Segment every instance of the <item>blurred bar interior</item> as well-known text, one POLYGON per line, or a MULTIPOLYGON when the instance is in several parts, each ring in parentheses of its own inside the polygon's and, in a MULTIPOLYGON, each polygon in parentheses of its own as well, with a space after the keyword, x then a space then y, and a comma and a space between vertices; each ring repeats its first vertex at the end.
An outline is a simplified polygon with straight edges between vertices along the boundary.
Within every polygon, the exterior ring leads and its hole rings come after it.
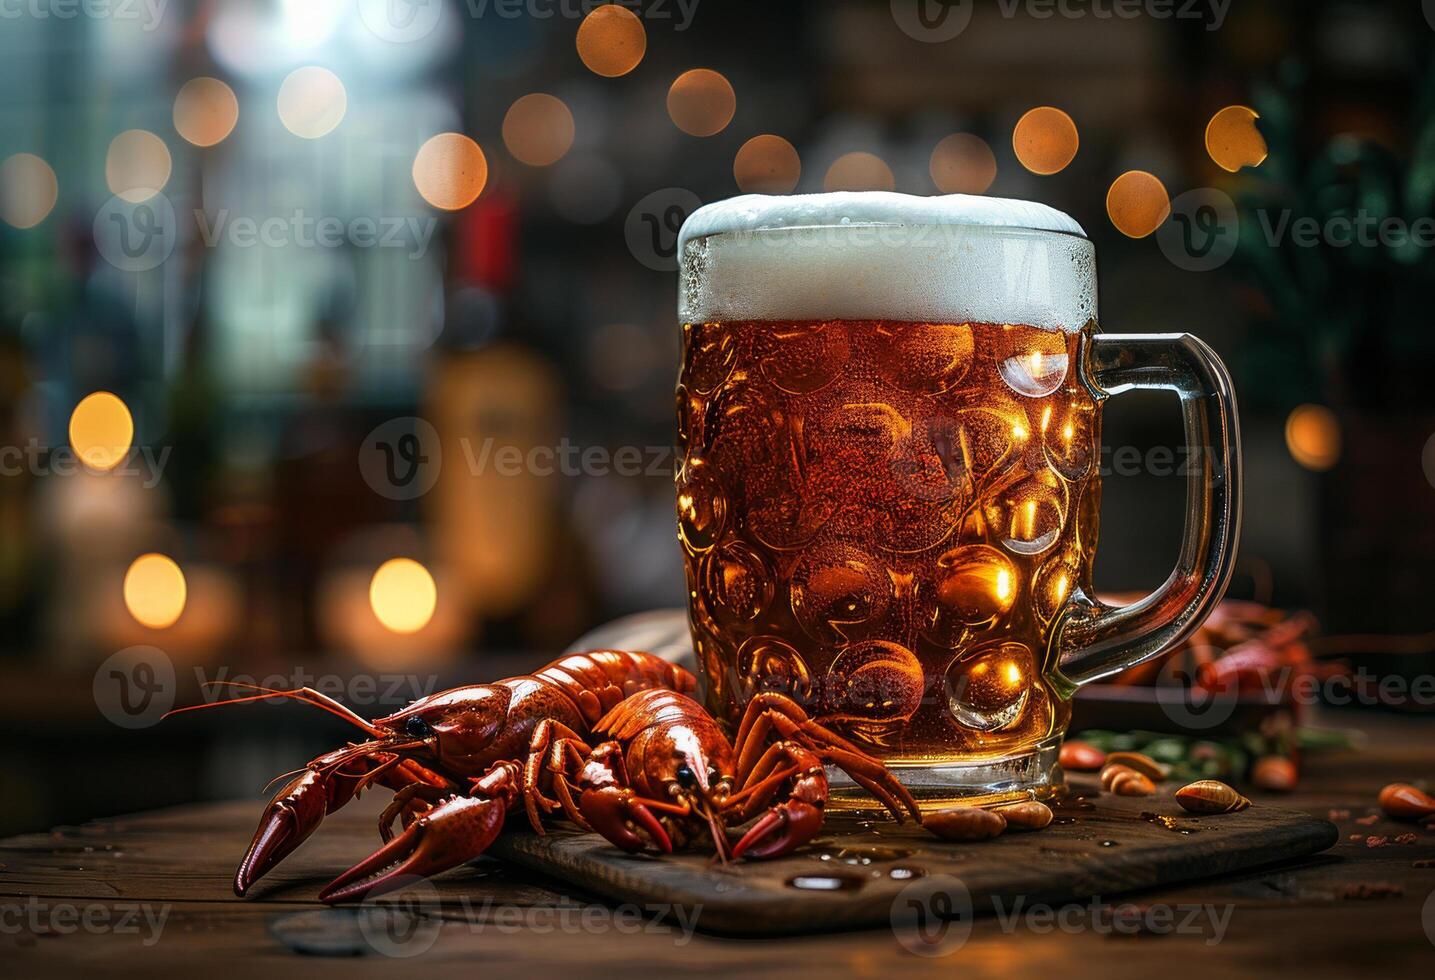
MULTIPOLYGON (((157 646, 178 677, 176 704, 197 701, 200 681, 244 679, 286 687, 326 679, 365 715, 378 715, 431 688, 523 671, 614 616, 684 603, 670 472, 678 346, 672 249, 677 223, 693 205, 750 190, 892 189, 921 194, 956 191, 1039 200, 1074 214, 1097 243, 1104 330, 1197 332, 1236 369, 1247 444, 1247 514, 1235 595, 1316 611, 1327 634, 1363 634, 1369 656, 1427 651, 1435 509, 1429 249, 1278 248, 1260 240, 1262 213, 1430 216, 1435 192, 1435 87, 1425 67, 1435 35, 1416 4, 1256 0, 1203 6, 1205 19, 1004 16, 998 3, 978 3, 959 41, 939 45, 896 22, 888 0, 627 2, 641 17, 574 1, 174 0, 115 4, 111 16, 5 16, 0 39, 0 718, 12 746, 0 776, 0 833, 187 799, 258 793, 265 779, 332 743, 339 724, 284 705, 249 705, 126 732, 97 712, 91 677, 117 650, 157 646), (1210 272, 1182 266, 1150 234, 1179 196, 1201 188, 1230 195, 1243 219, 1234 258, 1210 272)), ((1174 563, 1184 505, 1181 461, 1152 455, 1183 442, 1175 405, 1153 393, 1108 410, 1105 510, 1097 585, 1114 592, 1152 589, 1174 563)))

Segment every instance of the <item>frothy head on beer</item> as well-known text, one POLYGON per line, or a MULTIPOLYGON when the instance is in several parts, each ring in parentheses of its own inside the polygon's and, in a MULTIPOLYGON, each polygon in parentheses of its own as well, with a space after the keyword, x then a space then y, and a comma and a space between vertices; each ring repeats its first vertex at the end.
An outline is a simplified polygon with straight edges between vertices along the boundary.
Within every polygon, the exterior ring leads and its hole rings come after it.
POLYGON ((678 312, 683 321, 886 319, 911 321, 1015 323, 1076 332, 1097 315, 1093 248, 1079 224, 1066 214, 1039 203, 966 195, 923 197, 885 192, 843 192, 792 196, 745 195, 705 206, 693 213, 682 227, 679 243, 682 266, 678 312))

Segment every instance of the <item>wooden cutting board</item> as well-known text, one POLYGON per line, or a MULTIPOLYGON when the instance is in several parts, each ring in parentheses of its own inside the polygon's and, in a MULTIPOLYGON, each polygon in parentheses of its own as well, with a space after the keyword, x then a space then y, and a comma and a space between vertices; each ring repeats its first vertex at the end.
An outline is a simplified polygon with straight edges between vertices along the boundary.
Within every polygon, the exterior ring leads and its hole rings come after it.
POLYGON ((506 833, 489 852, 615 900, 642 906, 674 906, 701 931, 728 934, 789 934, 892 925, 894 913, 953 889, 955 877, 977 915, 1012 909, 1016 901, 1064 904, 1232 872, 1315 854, 1335 844, 1339 832, 1333 824, 1300 812, 1258 805, 1236 814, 1196 818, 1185 814, 1169 795, 1124 799, 1091 791, 1089 800, 1076 795, 1056 807, 1056 823, 1039 832, 1009 833, 990 841, 963 843, 942 842, 918 828, 832 813, 822 835, 802 850, 779 860, 716 866, 702 853, 662 857, 625 854, 595 835, 560 829, 541 837, 526 833, 506 833))

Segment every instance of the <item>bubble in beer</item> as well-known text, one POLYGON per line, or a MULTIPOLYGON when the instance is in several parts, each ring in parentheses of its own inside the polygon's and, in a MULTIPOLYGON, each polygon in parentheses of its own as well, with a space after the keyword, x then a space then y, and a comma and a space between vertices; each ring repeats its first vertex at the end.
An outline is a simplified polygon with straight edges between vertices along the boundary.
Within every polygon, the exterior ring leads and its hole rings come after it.
POLYGON ((959 725, 976 731, 990 732, 1012 727, 1019 721, 1029 702, 1036 670, 1036 661, 1030 649, 1017 642, 1003 642, 982 649, 952 664, 947 673, 948 708, 959 725))
POLYGON ((1042 106, 1029 110, 1018 121, 1013 131, 1012 144, 1017 159, 1028 170, 1039 175, 1050 175, 1060 172, 1074 159, 1080 144, 1076 125, 1068 114, 1056 107, 1042 106))
POLYGON ((1052 401, 1043 406, 1040 417, 1040 432, 1048 464, 1065 479, 1073 481, 1084 479, 1090 472, 1095 452, 1093 429, 1095 421, 1095 403, 1083 392, 1074 394, 1066 402, 1052 401))
POLYGON ((971 324, 941 324, 929 323, 895 324, 883 323, 877 329, 879 344, 876 353, 878 371, 885 381, 904 391, 938 394, 955 388, 966 375, 971 365, 974 349, 971 324))
POLYGON ((463 133, 448 132, 433 136, 420 147, 412 167, 412 177, 416 188, 423 199, 435 208, 452 211, 467 207, 480 195, 487 181, 488 169, 486 158, 477 143, 463 133))
POLYGON ((1063 528, 1065 518, 1064 483, 1055 475, 1046 470, 1013 486, 989 505, 989 523, 1003 535, 1002 545, 1015 554, 1030 555, 1042 553, 1055 544, 1063 528))
POLYGON ((912 652, 900 644, 891 641, 871 640, 845 647, 833 661, 828 672, 836 713, 854 715, 865 721, 895 723, 909 719, 921 705, 924 681, 921 664, 912 652))
POLYGON ((572 145, 575 134, 574 118, 568 107, 561 99, 547 93, 531 93, 516 100, 505 115, 502 126, 502 135, 505 145, 514 158, 528 165, 538 167, 551 165, 561 159, 572 145))
POLYGON ((785 194, 794 190, 800 178, 801 164, 797 150, 790 142, 780 136, 764 134, 751 138, 739 149, 734 160, 734 178, 739 188, 746 193, 785 194))
POLYGON ((1009 331, 1009 348, 998 353, 999 360, 998 369, 1003 379, 1012 390, 1021 395, 1034 398, 1046 397, 1061 387, 1068 373, 1068 355, 1064 336, 1053 332, 1017 328, 1009 331))
POLYGON ((947 193, 984 194, 995 180, 997 169, 995 157, 989 145, 981 137, 968 133, 954 133, 937 142, 930 159, 929 170, 933 181, 939 191, 947 193))
POLYGON ((1338 462, 1341 454, 1341 435, 1338 421, 1334 413, 1323 405, 1304 404, 1293 410, 1286 420, 1285 429, 1286 444, 1293 459, 1304 468, 1318 472, 1330 469, 1338 462))
POLYGON ((792 394, 810 394, 823 388, 835 379, 852 355, 845 325, 836 321, 819 323, 786 324, 764 332, 757 342, 760 367, 764 377, 782 391, 792 394))
POLYGON ((694 552, 704 552, 712 548, 722 534, 726 523, 728 503, 721 481, 704 459, 690 457, 683 465, 678 478, 677 505, 679 532, 682 542, 694 552))
POLYGON ((829 192, 840 191, 891 191, 895 189, 895 180, 889 166, 879 157, 869 152, 857 151, 844 154, 832 163, 824 177, 824 190, 829 192))
POLYGON ((129 203, 138 203, 147 200, 163 189, 170 177, 172 169, 172 159, 166 144, 155 133, 134 129, 120 133, 110 143, 106 158, 106 183, 112 193, 129 203))
POLYGON ((737 540, 730 540, 717 547, 705 557, 702 572, 702 594, 708 603, 710 615, 721 626, 739 626, 752 622, 768 607, 774 595, 774 579, 763 558, 747 544, 737 540))
POLYGON ((937 560, 930 594, 923 602, 924 636, 945 647, 955 647, 973 632, 991 628, 1009 614, 1015 603, 1019 589, 1017 570, 1009 558, 990 545, 961 545, 944 553, 937 560))
POLYGON ((1107 195, 1107 211, 1113 225, 1126 236, 1133 238, 1143 238, 1154 232, 1166 219, 1170 212, 1170 201, 1164 185, 1154 175, 1144 171, 1129 171, 1119 176, 1112 184, 1107 195))
POLYGON ((1256 167, 1268 156, 1266 141, 1255 124, 1259 116, 1254 110, 1242 105, 1232 105, 1219 110, 1209 121, 1205 131, 1205 146, 1210 157, 1221 168, 1233 173, 1245 166, 1256 167))
POLYGON ((693 449, 700 449, 703 444, 705 400, 682 383, 677 386, 675 396, 677 420, 677 446, 680 452, 685 453, 693 449))
POLYGON ((218 79, 202 76, 191 79, 180 88, 173 105, 173 123, 180 136, 195 146, 210 147, 223 141, 233 130, 237 123, 239 107, 235 93, 227 84, 218 79))
POLYGON ((864 630, 882 619, 886 614, 891 599, 891 583, 882 565, 871 556, 850 544, 828 543, 819 546, 802 557, 791 573, 790 600, 795 617, 809 635, 824 642, 859 639, 864 630))
POLYGON ((618 77, 629 73, 641 62, 646 50, 646 32, 640 19, 635 13, 617 4, 609 4, 593 9, 583 20, 577 32, 576 46, 579 57, 587 68, 596 74, 605 77, 618 77))
POLYGON ((1079 580, 1075 559, 1069 556, 1058 554, 1047 562, 1037 573, 1033 590, 1036 608, 1039 616, 1045 621, 1050 621, 1061 611, 1079 580))
POLYGON ((720 73, 706 68, 685 71, 672 84, 667 95, 667 107, 670 118, 678 128, 689 135, 707 137, 721 132, 731 121, 735 113, 736 104, 735 93, 729 81, 720 73))
POLYGON ((731 372, 736 356, 736 346, 731 331, 721 324, 715 323, 684 324, 683 331, 683 340, 689 383, 695 391, 705 394, 711 392, 726 380, 731 372))
POLYGON ((812 681, 808 667, 799 653, 789 644, 778 638, 769 636, 754 636, 743 642, 737 652, 737 665, 745 692, 748 696, 765 691, 769 691, 786 694, 802 702, 810 698, 812 693, 812 681))

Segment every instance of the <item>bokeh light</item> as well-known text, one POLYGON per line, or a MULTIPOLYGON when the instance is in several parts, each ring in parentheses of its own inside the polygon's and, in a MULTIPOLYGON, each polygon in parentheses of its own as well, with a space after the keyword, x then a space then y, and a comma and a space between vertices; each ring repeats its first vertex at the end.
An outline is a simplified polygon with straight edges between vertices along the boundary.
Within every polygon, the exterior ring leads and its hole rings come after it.
POLYGON ((179 135, 191 144, 201 147, 210 147, 224 140, 233 130, 237 122, 239 108, 235 93, 226 83, 214 78, 201 76, 186 82, 177 93, 173 108, 173 124, 179 135))
POLYGON ((667 96, 667 110, 672 121, 682 131, 692 136, 707 137, 719 133, 730 123, 735 113, 736 101, 734 89, 724 75, 710 69, 700 68, 684 72, 672 83, 667 96))
POLYGON ((743 192, 779 194, 789 193, 796 187, 801 173, 801 164, 798 152, 788 140, 772 134, 763 134, 749 139, 738 151, 734 160, 733 173, 738 186, 743 192))
POLYGON ((1339 424, 1333 412, 1328 407, 1312 404, 1303 404, 1294 409, 1287 418, 1285 426, 1285 436, 1287 447, 1293 459, 1304 468, 1318 472, 1330 469, 1339 459, 1341 451, 1341 437, 1339 424))
POLYGON ((149 199, 165 187, 172 172, 172 160, 168 148, 160 137, 146 130, 132 129, 119 134, 110 142, 106 159, 106 182, 111 192, 129 203, 137 203, 149 199))
POLYGON ((646 50, 646 33, 640 18, 631 11, 616 4, 608 4, 592 10, 583 20, 577 33, 576 44, 578 55, 588 69, 603 77, 617 77, 629 73, 641 62, 646 50))
POLYGON ((108 471, 120 464, 130 452, 134 433, 132 416, 126 404, 117 396, 107 391, 90 393, 78 403, 71 414, 68 430, 71 447, 82 462, 92 470, 108 471))
POLYGON ((1236 172, 1244 166, 1257 166, 1265 160, 1268 154, 1266 142, 1254 123, 1259 117, 1255 111, 1243 105, 1231 105, 1220 110, 1209 120, 1205 133, 1205 146, 1212 160, 1225 171, 1236 172))
POLYGON ((279 90, 277 102, 278 114, 285 128, 295 135, 307 139, 317 139, 334 130, 344 118, 347 110, 347 94, 341 79, 330 70, 317 66, 307 66, 295 70, 286 77, 279 90))
POLYGON ((568 107, 560 98, 544 93, 533 93, 517 99, 509 109, 502 124, 502 134, 505 145, 513 156, 521 162, 533 166, 546 166, 555 163, 567 153, 573 142, 575 134, 574 118, 568 107))
POLYGON ((1170 201, 1166 189, 1158 178, 1146 171, 1129 171, 1120 175, 1110 186, 1107 196, 1107 211, 1112 224, 1121 232, 1131 238, 1141 238, 1151 234, 1165 221, 1170 212, 1170 201))
POLYGON ((1076 125, 1068 114, 1056 107, 1042 106, 1031 109, 1020 118, 1013 131, 1012 144, 1017 159, 1028 170, 1039 175, 1050 175, 1060 172, 1074 159, 1079 147, 1079 137, 1076 125))
POLYGON ((396 558, 384 562, 375 572, 370 582, 369 593, 370 606, 379 622, 386 628, 396 633, 407 634, 419 631, 430 622, 437 604, 437 590, 433 577, 423 565, 411 558, 396 558))
POLYGON ((464 134, 449 132, 436 135, 425 142, 416 155, 412 170, 415 187, 427 203, 442 210, 459 210, 471 204, 483 190, 488 177, 488 166, 484 153, 475 141, 464 134))
POLYGON ((944 193, 984 194, 996 178, 997 168, 995 157, 989 145, 981 137, 968 133, 955 133, 940 140, 931 155, 929 168, 932 179, 937 188, 944 193))
POLYGON ((859 151, 844 154, 832 163, 824 177, 824 189, 828 191, 855 191, 878 190, 892 191, 895 187, 895 180, 889 166, 879 157, 871 153, 859 151))
POLYGON ((31 228, 43 221, 52 211, 58 197, 58 183, 53 169, 41 158, 31 153, 18 153, 7 158, 0 166, 0 219, 18 229, 31 228))
POLYGON ((123 593, 126 607, 137 622, 152 629, 164 629, 170 627, 179 619, 185 608, 187 596, 187 585, 183 572, 173 559, 158 553, 148 553, 137 558, 129 567, 124 578, 123 593))

